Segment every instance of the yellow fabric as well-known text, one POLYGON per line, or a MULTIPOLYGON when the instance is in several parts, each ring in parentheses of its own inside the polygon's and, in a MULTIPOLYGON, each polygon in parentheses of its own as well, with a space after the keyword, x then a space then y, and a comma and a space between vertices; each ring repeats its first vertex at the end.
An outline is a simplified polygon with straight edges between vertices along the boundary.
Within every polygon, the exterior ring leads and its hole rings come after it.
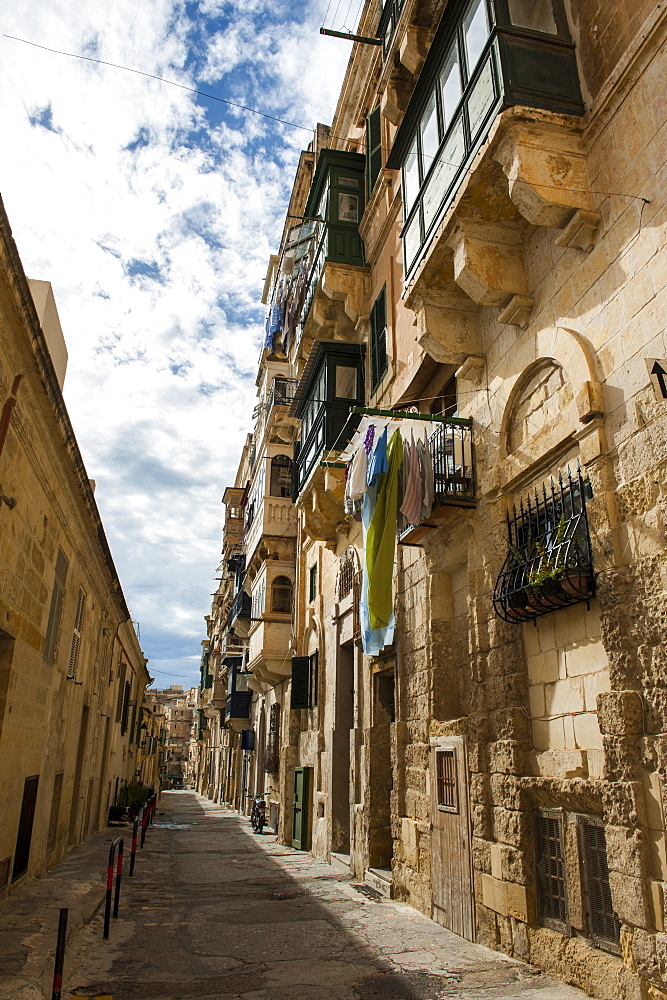
POLYGON ((398 498, 398 478, 403 459, 403 443, 400 431, 396 429, 387 447, 388 471, 382 476, 375 508, 372 514, 366 541, 366 564, 368 576, 368 607, 371 630, 387 628, 393 608, 393 572, 396 541, 398 498))

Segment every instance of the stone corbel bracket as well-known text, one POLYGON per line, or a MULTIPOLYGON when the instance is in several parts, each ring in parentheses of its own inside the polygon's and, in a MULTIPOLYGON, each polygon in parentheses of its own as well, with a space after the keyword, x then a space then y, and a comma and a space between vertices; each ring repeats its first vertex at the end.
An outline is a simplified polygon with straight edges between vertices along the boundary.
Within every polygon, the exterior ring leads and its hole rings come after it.
POLYGON ((498 322, 503 325, 516 326, 523 329, 527 327, 529 322, 534 304, 534 300, 531 296, 517 294, 512 297, 507 305, 500 313, 498 317, 498 322))
POLYGON ((446 241, 453 251, 454 275, 457 284, 477 305, 504 306, 515 296, 527 297, 529 292, 525 264, 521 230, 507 226, 462 221, 454 229, 446 241))
POLYGON ((486 359, 484 355, 475 355, 468 356, 460 367, 456 370, 455 375, 456 379, 460 381, 468 381, 476 385, 480 385, 486 364, 486 359))
POLYGON ((476 308, 467 296, 463 295, 453 283, 451 291, 431 289, 428 296, 416 299, 412 305, 416 316, 416 339, 423 350, 439 363, 460 366, 471 353, 481 354, 481 345, 476 308))
POLYGON ((408 25, 399 45, 399 60, 413 76, 417 75, 420 71, 428 53, 430 33, 423 28, 416 25, 408 25))
POLYGON ((571 248, 576 248, 589 253, 595 244, 597 235, 601 220, 601 216, 595 212, 579 209, 574 214, 563 230, 555 240, 555 244, 560 247, 571 248))
POLYGON ((544 123, 517 123, 510 127, 495 151, 494 158, 500 165, 508 180, 509 196, 523 217, 533 225, 564 229, 578 209, 591 214, 594 208, 591 192, 586 153, 581 138, 572 130, 544 123))

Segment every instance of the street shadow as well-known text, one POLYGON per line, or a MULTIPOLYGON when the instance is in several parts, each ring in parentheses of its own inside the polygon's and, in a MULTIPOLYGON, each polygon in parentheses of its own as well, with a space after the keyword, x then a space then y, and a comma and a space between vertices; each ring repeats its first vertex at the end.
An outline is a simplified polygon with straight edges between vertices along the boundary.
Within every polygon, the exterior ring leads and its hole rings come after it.
POLYGON ((424 917, 415 911, 414 920, 400 920, 393 905, 354 897, 348 881, 331 869, 327 873, 309 854, 278 845, 270 834, 262 847, 246 819, 198 798, 190 791, 164 793, 131 884, 125 886, 119 921, 111 930, 116 943, 111 969, 98 977, 81 967, 72 996, 110 995, 115 1000, 251 1000, 425 1000, 434 1000, 451 994, 453 975, 398 971, 379 945, 363 937, 364 927, 381 924, 380 937, 389 955, 392 935, 396 952, 423 949, 424 917), (287 861, 295 874, 288 873, 279 860, 287 861), (345 893, 338 883, 346 881, 345 893))

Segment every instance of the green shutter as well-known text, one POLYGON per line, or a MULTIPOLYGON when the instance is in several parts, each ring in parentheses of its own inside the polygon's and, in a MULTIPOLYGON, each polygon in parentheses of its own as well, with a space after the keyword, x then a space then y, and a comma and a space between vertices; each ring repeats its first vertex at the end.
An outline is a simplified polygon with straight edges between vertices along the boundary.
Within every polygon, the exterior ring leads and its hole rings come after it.
POLYGON ((316 651, 310 656, 309 683, 309 707, 315 707, 318 702, 318 651, 316 651))
POLYGON ((292 666, 291 709, 302 709, 310 707, 310 657, 292 657, 292 666))
POLYGON ((379 106, 367 117, 366 130, 366 165, 368 198, 370 196, 382 167, 381 122, 380 106, 379 106))
POLYGON ((376 391, 387 369, 386 328, 386 289, 384 286, 372 308, 370 317, 371 337, 370 353, 371 357, 371 393, 376 391))

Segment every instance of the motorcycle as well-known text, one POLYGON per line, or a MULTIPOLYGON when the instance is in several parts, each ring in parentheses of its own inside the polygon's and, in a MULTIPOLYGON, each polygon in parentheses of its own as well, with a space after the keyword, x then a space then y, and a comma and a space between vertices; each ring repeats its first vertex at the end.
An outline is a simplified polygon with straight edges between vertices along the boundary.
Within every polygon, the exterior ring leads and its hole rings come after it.
POLYGON ((266 823, 266 805, 264 799, 259 796, 254 796, 251 814, 251 823, 253 831, 261 834, 264 826, 266 823))

